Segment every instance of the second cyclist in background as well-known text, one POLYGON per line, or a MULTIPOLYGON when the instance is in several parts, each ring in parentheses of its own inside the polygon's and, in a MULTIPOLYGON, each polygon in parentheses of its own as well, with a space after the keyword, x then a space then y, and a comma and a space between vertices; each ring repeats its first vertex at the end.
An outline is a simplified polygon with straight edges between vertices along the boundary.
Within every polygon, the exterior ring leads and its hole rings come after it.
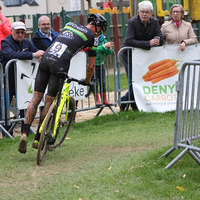
POLYGON ((39 128, 49 109, 51 105, 54 100, 59 88, 59 77, 58 72, 68 73, 71 58, 84 48, 89 47, 88 56, 88 63, 86 71, 86 77, 80 81, 80 84, 85 84, 89 83, 94 73, 94 69, 96 56, 96 49, 98 45, 98 36, 102 34, 107 28, 107 21, 102 15, 98 14, 91 14, 88 19, 88 24, 86 27, 81 25, 77 23, 71 22, 67 23, 54 42, 46 51, 39 66, 38 71, 36 77, 33 97, 27 108, 24 125, 24 129, 23 134, 20 139, 18 150, 21 153, 26 153, 27 149, 28 133, 37 111, 37 108, 43 97, 45 90, 48 84, 48 89, 45 98, 45 103, 44 108, 41 114, 37 132, 34 140, 32 144, 32 148, 37 148, 40 135, 39 132, 39 128))

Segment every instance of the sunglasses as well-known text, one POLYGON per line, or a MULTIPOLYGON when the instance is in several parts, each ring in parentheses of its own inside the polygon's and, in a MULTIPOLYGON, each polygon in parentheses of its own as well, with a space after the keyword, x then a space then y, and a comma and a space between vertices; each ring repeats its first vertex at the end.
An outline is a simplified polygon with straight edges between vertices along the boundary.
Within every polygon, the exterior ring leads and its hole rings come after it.
POLYGON ((52 24, 48 23, 46 24, 44 23, 40 25, 43 26, 50 26, 52 24))
POLYGON ((25 31, 15 31, 15 34, 19 35, 22 34, 22 35, 25 34, 25 31))
POLYGON ((181 13, 183 11, 172 11, 172 13, 181 13))

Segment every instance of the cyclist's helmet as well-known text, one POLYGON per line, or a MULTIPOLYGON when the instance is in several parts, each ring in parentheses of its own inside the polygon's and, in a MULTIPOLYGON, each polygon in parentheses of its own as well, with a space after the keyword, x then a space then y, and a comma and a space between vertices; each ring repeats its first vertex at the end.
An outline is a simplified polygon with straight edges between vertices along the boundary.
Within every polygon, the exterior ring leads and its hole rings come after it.
POLYGON ((101 29, 104 33, 106 31, 107 27, 107 22, 105 18, 103 18, 105 17, 97 13, 94 14, 91 14, 88 18, 88 23, 89 23, 93 22, 91 23, 96 26, 101 27, 101 29))

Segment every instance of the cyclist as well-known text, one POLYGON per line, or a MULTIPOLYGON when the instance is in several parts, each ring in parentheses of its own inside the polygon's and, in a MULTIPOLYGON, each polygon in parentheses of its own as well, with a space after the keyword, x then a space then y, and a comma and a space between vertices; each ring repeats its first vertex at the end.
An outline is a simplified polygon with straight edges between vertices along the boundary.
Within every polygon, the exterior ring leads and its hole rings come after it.
POLYGON ((46 50, 40 63, 36 77, 33 97, 27 108, 24 125, 24 130, 19 142, 18 151, 21 153, 26 153, 27 149, 28 133, 33 120, 36 114, 38 106, 43 97, 45 90, 48 84, 48 89, 45 98, 45 104, 42 112, 40 118, 39 124, 35 138, 32 144, 32 148, 38 148, 39 139, 40 135, 39 132, 39 128, 51 105, 55 98, 59 88, 59 82, 60 78, 57 72, 64 72, 68 73, 71 58, 77 53, 84 48, 89 47, 88 56, 88 63, 86 71, 86 77, 79 82, 81 84, 88 84, 93 76, 95 64, 96 54, 96 49, 98 45, 98 36, 102 34, 107 28, 107 21, 102 15, 98 14, 91 14, 88 18, 88 26, 83 26, 77 23, 71 22, 67 23, 63 29, 57 37, 52 45, 46 50))

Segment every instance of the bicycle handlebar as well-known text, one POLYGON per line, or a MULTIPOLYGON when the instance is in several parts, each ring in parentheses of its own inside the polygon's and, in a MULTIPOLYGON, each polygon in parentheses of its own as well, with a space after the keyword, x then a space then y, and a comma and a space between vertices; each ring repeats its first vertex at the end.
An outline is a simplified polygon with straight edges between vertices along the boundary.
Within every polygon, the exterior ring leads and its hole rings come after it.
POLYGON ((82 85, 89 86, 89 89, 86 95, 84 96, 87 97, 91 94, 91 92, 95 91, 94 90, 95 83, 94 80, 95 82, 94 78, 93 81, 87 84, 86 83, 82 84, 80 82, 82 81, 68 76, 67 77, 67 81, 68 83, 73 82, 71 81, 77 82, 82 85))

